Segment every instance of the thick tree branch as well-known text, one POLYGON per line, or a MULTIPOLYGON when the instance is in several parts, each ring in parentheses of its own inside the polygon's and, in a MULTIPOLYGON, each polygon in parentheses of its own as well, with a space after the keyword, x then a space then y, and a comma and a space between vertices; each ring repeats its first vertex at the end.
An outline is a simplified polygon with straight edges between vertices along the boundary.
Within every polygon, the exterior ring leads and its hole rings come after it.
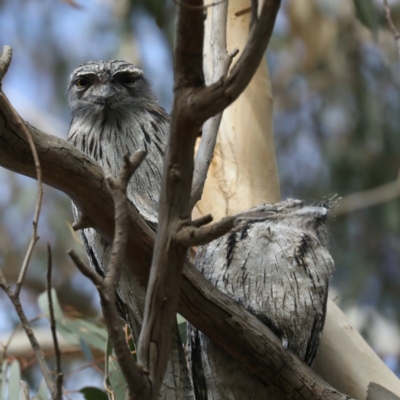
MULTIPOLYGON (((278 385, 279 377, 285 376, 287 380, 284 392, 293 394, 293 399, 335 399, 347 399, 321 380, 317 375, 290 352, 284 350, 272 332, 255 317, 240 307, 231 299, 217 290, 196 270, 187 262, 184 268, 178 310, 186 319, 226 350, 267 385, 278 385), (301 395, 294 390, 301 376, 306 382, 301 395), (280 362, 275 364, 276 359, 280 362)), ((104 184, 102 170, 95 162, 68 143, 58 138, 46 134, 28 126, 32 134, 41 162, 44 182, 68 194, 79 208, 85 211, 94 222, 94 228, 111 244, 114 230, 112 199, 104 184)), ((129 216, 129 233, 126 257, 126 261, 133 273, 143 285, 147 284, 155 233, 141 224, 141 218, 133 206, 128 206, 129 216)), ((23 134, 15 129, 11 123, 7 123, 7 116, 0 104, 0 165, 23 175, 34 177, 35 171, 29 146, 23 134)))
MULTIPOLYGON (((215 101, 221 101, 221 96, 209 96, 215 86, 221 87, 220 82, 204 89, 203 54, 204 20, 201 0, 187 0, 184 6, 180 6, 178 12, 176 45, 174 54, 175 84, 175 94, 170 126, 170 132, 163 173, 158 226, 149 282, 147 289, 143 323, 138 346, 138 357, 148 371, 153 390, 152 399, 157 398, 167 364, 171 343, 171 329, 177 311, 182 271, 186 256, 187 250, 182 241, 174 241, 173 237, 179 229, 182 221, 189 220, 193 205, 190 201, 192 179, 194 146, 197 134, 204 121, 222 110, 239 95, 250 81, 262 58, 271 35, 280 2, 276 0, 266 1, 259 20, 254 19, 248 42, 244 50, 244 55, 239 60, 240 68, 233 68, 232 73, 237 73, 234 85, 230 75, 226 80, 229 85, 223 89, 228 91, 222 98, 221 108, 216 112, 215 101)), ((206 240, 206 229, 199 229, 198 236, 199 242, 206 240)), ((213 232, 213 239, 216 232, 222 232, 223 228, 213 232)), ((201 192, 197 192, 196 197, 201 197, 201 192)), ((192 243, 195 236, 192 231, 192 243)), ((191 243, 188 239, 185 244, 191 243)))
POLYGON ((159 219, 149 282, 147 289, 143 323, 138 345, 138 358, 148 372, 152 385, 152 399, 157 399, 170 355, 172 326, 175 320, 178 306, 183 267, 188 249, 172 239, 182 220, 189 220, 191 213, 189 202, 192 178, 194 144, 201 125, 193 123, 191 112, 186 103, 188 93, 204 85, 204 79, 202 66, 203 58, 202 53, 204 21, 203 10, 196 7, 204 5, 201 0, 187 0, 186 2, 190 7, 180 6, 178 11, 177 30, 177 41, 174 55, 175 75, 175 95, 170 127, 170 132, 164 164, 159 213, 159 219))

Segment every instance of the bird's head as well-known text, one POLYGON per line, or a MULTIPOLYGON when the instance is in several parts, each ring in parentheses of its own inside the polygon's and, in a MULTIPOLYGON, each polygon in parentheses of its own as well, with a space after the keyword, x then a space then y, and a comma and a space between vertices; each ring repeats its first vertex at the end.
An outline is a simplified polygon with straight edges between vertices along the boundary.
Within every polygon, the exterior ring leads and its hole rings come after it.
POLYGON ((85 116, 89 112, 93 115, 97 115, 105 113, 118 113, 128 108, 131 111, 145 107, 150 104, 157 104, 157 100, 151 91, 150 87, 143 74, 142 70, 127 62, 118 60, 111 60, 109 61, 90 61, 78 67, 71 76, 68 88, 69 96, 69 103, 71 110, 73 116, 85 116))

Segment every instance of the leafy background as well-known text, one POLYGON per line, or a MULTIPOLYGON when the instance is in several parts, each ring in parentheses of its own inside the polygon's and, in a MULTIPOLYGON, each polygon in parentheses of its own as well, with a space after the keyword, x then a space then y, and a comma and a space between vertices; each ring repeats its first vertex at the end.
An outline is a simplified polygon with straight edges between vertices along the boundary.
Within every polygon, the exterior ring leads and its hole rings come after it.
MULTIPOLYGON (((400 60, 392 34, 388 28, 381 2, 371 0, 285 0, 282 6, 267 55, 273 87, 275 112, 275 138, 283 198, 291 197, 313 199, 336 193, 342 196, 372 188, 396 179, 399 171, 400 126, 400 60)), ((141 1, 77 0, 77 7, 72 1, 48 0, 0 0, 0 45, 11 44, 14 50, 14 59, 2 88, 23 118, 45 131, 65 138, 68 132, 69 116, 66 91, 69 75, 76 66, 90 59, 122 58, 143 68, 163 106, 169 111, 171 106, 173 77, 171 52, 173 40, 175 6, 172 1, 160 0, 141 1)), ((400 218, 399 199, 339 217, 331 224, 332 250, 337 266, 331 296, 346 312, 375 350, 396 373, 400 375, 400 218)), ((46 242, 51 244, 54 255, 54 286, 64 313, 70 318, 87 318, 92 324, 100 315, 98 298, 91 284, 77 272, 64 252, 71 247, 83 253, 79 239, 71 230, 72 215, 69 198, 49 187, 45 187, 45 196, 39 228, 40 239, 33 257, 22 296, 23 303, 30 319, 42 313, 37 300, 45 288, 46 242)), ((15 280, 30 238, 31 224, 36 197, 36 182, 2 169, 0 175, 0 265, 10 282, 15 280)), ((65 385, 70 399, 81 399, 83 395, 77 392, 84 386, 103 388, 104 354, 79 340, 80 351, 70 349, 63 357, 63 368, 66 373, 65 385)), ((4 294, 0 292, 0 342, 4 343, 18 324, 16 315, 4 294)), ((31 356, 18 355, 23 378, 28 381, 34 394, 40 383, 40 374, 31 356)), ((390 1, 394 22, 400 27, 400 1, 390 1)), ((47 329, 46 317, 33 324, 38 329, 47 329)), ((10 351, 7 365, 18 372, 10 351)), ((50 350, 47 355, 51 366, 53 361, 50 350)))

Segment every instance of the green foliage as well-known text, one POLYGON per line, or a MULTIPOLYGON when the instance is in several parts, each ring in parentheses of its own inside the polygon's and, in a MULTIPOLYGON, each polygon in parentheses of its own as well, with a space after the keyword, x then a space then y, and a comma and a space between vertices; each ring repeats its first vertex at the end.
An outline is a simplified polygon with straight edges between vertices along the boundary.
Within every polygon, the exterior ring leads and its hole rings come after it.
POLYGON ((355 10, 356 8, 356 14, 361 23, 373 32, 375 33, 378 27, 378 19, 379 13, 376 4, 373 0, 354 0, 355 10))
MULTIPOLYGON (((103 351, 106 346, 107 338, 107 332, 105 326, 93 323, 84 318, 78 319, 73 319, 66 316, 63 312, 57 298, 56 292, 52 288, 52 298, 57 330, 69 343, 81 346, 83 352, 88 359, 92 359, 92 356, 88 347, 87 343, 101 351, 103 351)), ((49 305, 47 292, 43 292, 38 299, 39 305, 44 314, 49 318, 49 305)))
POLYGON ((187 337, 187 323, 184 317, 183 317, 179 314, 177 314, 177 317, 178 329, 181 339, 183 343, 186 343, 187 337))
POLYGON ((6 361, 2 361, 1 365, 0 374, 0 399, 5 399, 6 387, 6 373, 8 365, 8 362, 6 361))
POLYGON ((20 371, 20 367, 19 363, 16 359, 12 361, 12 362, 9 369, 10 369, 9 373, 8 384, 8 399, 11 400, 19 400, 20 398, 20 388, 21 390, 20 384, 21 376, 20 371))
POLYGON ((47 400, 48 398, 48 392, 46 383, 44 379, 43 378, 40 384, 36 395, 33 399, 34 400, 47 400))
POLYGON ((95 387, 86 387, 82 389, 79 392, 83 394, 85 399, 88 400, 108 400, 108 396, 107 396, 106 392, 103 391, 95 387))
POLYGON ((120 399, 124 399, 126 394, 127 386, 126 381, 121 370, 117 361, 111 356, 110 356, 108 361, 109 365, 109 373, 108 377, 115 399, 119 400, 120 399))

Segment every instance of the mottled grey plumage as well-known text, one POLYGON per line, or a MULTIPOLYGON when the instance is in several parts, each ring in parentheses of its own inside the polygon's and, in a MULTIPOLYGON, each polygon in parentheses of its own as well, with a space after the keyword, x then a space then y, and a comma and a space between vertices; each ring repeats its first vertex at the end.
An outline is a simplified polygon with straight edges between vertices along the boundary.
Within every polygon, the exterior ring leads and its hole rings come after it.
MULTIPOLYGON (((326 217, 335 200, 308 205, 301 201, 290 199, 280 203, 258 207, 240 214, 233 230, 224 236, 199 249, 195 261, 195 266, 209 281, 223 292, 230 296, 269 327, 280 339, 284 348, 289 348, 310 365, 314 360, 321 336, 325 319, 328 289, 328 283, 334 269, 334 263, 328 249, 328 238, 326 224, 326 217)), ((204 376, 198 373, 194 374, 194 385, 196 392, 196 399, 221 400, 246 399, 259 400, 272 398, 267 388, 250 374, 232 358, 200 332, 190 326, 189 331, 190 351, 192 370, 203 371, 204 376)))
MULTIPOLYGON (((128 198, 152 228, 156 227, 158 219, 158 206, 164 155, 169 129, 169 117, 159 105, 140 69, 124 61, 88 61, 76 69, 71 76, 69 87, 69 102, 72 114, 72 119, 68 141, 95 160, 103 167, 108 167, 115 177, 123 164, 123 156, 127 153, 131 154, 137 150, 147 150, 147 156, 130 180, 127 191, 128 198)), ((143 318, 145 292, 125 266, 124 266, 118 290, 120 314, 129 322, 135 342, 137 341, 143 318)), ((183 351, 176 328, 172 347, 171 358, 161 391, 160 398, 164 399, 185 400, 192 397, 192 391, 186 368, 183 351)), ((110 254, 110 247, 94 229, 84 229, 81 233, 91 266, 100 274, 104 274, 110 254)), ((79 211, 73 206, 76 219, 79 211)))
POLYGON ((165 147, 169 130, 169 119, 167 114, 159 105, 140 69, 125 61, 112 61, 88 62, 77 68, 72 75, 69 87, 69 101, 72 114, 72 121, 68 138, 71 143, 85 153, 99 162, 102 167, 107 166, 115 176, 121 168, 124 154, 133 152, 140 149, 146 150, 148 154, 142 164, 132 178, 128 188, 128 196, 144 218, 155 225, 158 219, 158 204, 165 147))

